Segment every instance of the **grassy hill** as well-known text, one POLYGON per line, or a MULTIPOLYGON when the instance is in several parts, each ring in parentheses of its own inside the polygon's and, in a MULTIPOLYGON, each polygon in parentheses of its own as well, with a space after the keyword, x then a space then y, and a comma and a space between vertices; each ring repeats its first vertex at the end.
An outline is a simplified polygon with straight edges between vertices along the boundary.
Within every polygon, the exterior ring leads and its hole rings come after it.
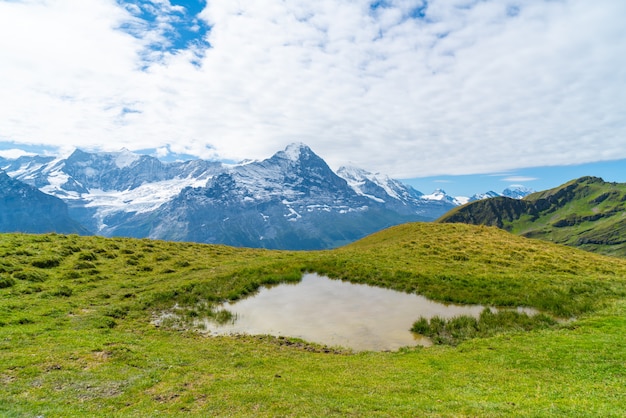
POLYGON ((602 256, 546 242, 521 238, 496 228, 458 224, 417 224, 394 227, 337 250, 303 252, 269 251, 186 243, 57 235, 0 234, 0 416, 347 416, 492 416, 515 415, 552 416, 623 416, 625 411, 626 317, 626 260, 602 256), (287 344, 285 340, 271 337, 205 337, 191 330, 154 326, 150 321, 162 311, 180 305, 191 318, 211 314, 212 303, 242 297, 264 284, 299 280, 303 271, 317 271, 331 277, 423 294, 439 301, 535 307, 553 315, 576 319, 530 331, 500 330, 489 337, 466 340, 458 345, 403 349, 398 352, 349 353, 306 344, 287 344))
POLYGON ((532 194, 520 200, 501 197, 473 202, 457 208, 440 218, 437 222, 460 222, 481 225, 492 225, 522 236, 540 239, 576 247, 603 254, 626 257, 626 183, 608 183, 597 177, 583 177, 553 189, 532 194))

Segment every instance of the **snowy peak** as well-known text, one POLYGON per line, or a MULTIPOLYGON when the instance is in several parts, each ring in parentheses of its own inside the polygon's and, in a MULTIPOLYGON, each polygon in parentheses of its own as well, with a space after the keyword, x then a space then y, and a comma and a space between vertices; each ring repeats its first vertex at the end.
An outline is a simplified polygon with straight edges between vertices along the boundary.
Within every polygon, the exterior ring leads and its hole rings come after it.
POLYGON ((276 165, 274 166, 283 168, 288 167, 317 165, 326 166, 327 168, 325 161, 314 153, 309 147, 301 143, 292 143, 285 148, 284 150, 276 152, 271 158, 260 161, 247 162, 239 165, 240 166, 255 164, 276 165))
POLYGON ((332 171, 323 159, 316 154, 307 146, 301 143, 293 143, 286 147, 286 149, 278 152, 268 159, 257 163, 267 166, 274 166, 278 169, 285 170, 297 170, 299 175, 306 175, 307 172, 312 173, 318 172, 317 176, 323 174, 326 175, 332 171))
POLYGON ((521 185, 512 185, 504 189, 502 193, 498 193, 494 191, 489 191, 485 193, 475 194, 467 201, 471 202, 490 198, 503 196, 515 199, 521 199, 530 194, 535 192, 534 190, 525 186, 521 185))
POLYGON ((137 154, 133 153, 125 148, 123 148, 121 152, 117 153, 115 160, 115 164, 118 168, 122 169, 131 166, 135 162, 141 158, 141 156, 137 154))
POLYGON ((77 149, 65 160, 60 170, 70 177, 73 183, 77 183, 86 189, 117 190, 137 187, 136 173, 143 171, 143 167, 138 170, 133 168, 143 164, 156 165, 162 164, 157 159, 147 156, 141 156, 126 150, 115 152, 90 153, 77 149))
POLYGON ((308 147, 302 144, 292 144, 283 151, 279 151, 270 158, 262 161, 250 162, 232 167, 225 173, 215 178, 207 184, 208 193, 212 196, 243 195, 256 201, 265 201, 278 198, 292 200, 307 196, 315 196, 327 198, 334 195, 338 201, 350 191, 346 182, 335 174, 328 166, 323 159, 318 156, 308 147), (230 188, 220 187, 226 180, 225 176, 229 177, 230 188))
POLYGON ((337 174, 343 178, 352 180, 360 182, 370 179, 373 175, 373 174, 365 170, 352 166, 343 166, 338 169, 337 174))
POLYGON ((534 193, 534 190, 525 186, 521 185, 512 185, 503 190, 502 195, 508 197, 514 198, 516 199, 520 199, 530 194, 534 193))
POLYGON ((16 159, 12 160, 1 159, 1 161, 3 170, 7 172, 12 177, 17 177, 19 174, 29 172, 35 172, 56 159, 53 157, 31 156, 22 156, 16 159))
POLYGON ((469 202, 486 199, 501 196, 500 194, 494 191, 487 191, 489 192, 475 194, 469 198, 468 202, 469 202))
POLYGON ((349 185, 359 194, 379 202, 385 202, 393 199, 405 202, 409 200, 415 201, 423 195, 419 192, 411 187, 380 173, 372 173, 362 169, 354 167, 349 167, 343 166, 337 172, 338 175, 348 182, 349 185))
POLYGON ((312 150, 306 145, 304 143, 296 142, 288 145, 283 151, 279 151, 275 156, 286 159, 294 161, 298 161, 302 158, 305 158, 311 154, 313 154, 312 150))
POLYGON ((134 153, 125 148, 124 148, 118 152, 108 152, 90 153, 77 149, 67 158, 66 162, 71 166, 75 167, 84 166, 98 166, 110 168, 124 169, 131 166, 142 158, 142 156, 134 153))
POLYGON ((461 204, 461 201, 457 200, 456 198, 449 195, 443 189, 439 188, 432 193, 428 195, 423 195, 422 198, 428 200, 439 201, 448 203, 457 206, 461 204))

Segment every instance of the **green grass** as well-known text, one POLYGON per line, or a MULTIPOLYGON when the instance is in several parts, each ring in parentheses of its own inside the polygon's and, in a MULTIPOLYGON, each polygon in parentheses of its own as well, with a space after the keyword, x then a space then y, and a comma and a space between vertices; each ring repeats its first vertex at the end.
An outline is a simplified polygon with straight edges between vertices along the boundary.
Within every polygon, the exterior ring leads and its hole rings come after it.
POLYGON ((563 244, 606 255, 626 257, 626 183, 610 183, 596 177, 582 177, 552 189, 531 194, 520 201, 502 197, 472 202, 452 210, 440 218, 437 222, 461 222, 475 224, 493 225, 522 236, 563 244))
POLYGON ((184 243, 55 235, 0 234, 0 297, 0 416, 9 416, 429 416, 624 416, 626 400, 626 261, 511 235, 498 229, 463 225, 409 224, 387 230, 337 250, 312 252, 267 251, 184 243), (486 333, 469 335, 466 322, 464 337, 451 344, 389 352, 346 353, 268 337, 206 337, 189 330, 180 331, 150 324, 156 314, 177 304, 198 310, 221 300, 242 298, 264 284, 298 280, 302 271, 316 271, 333 277, 423 294, 437 300, 539 308, 550 314, 577 318, 543 328, 502 326, 502 321, 485 328, 486 333))
POLYGON ((478 318, 465 315, 447 319, 436 316, 429 319, 421 316, 413 325, 410 331, 426 336, 435 344, 457 345, 466 340, 479 337, 488 337, 513 331, 528 331, 548 328, 558 324, 557 320, 547 315, 539 313, 532 315, 511 310, 502 310, 495 312, 486 307, 478 318))

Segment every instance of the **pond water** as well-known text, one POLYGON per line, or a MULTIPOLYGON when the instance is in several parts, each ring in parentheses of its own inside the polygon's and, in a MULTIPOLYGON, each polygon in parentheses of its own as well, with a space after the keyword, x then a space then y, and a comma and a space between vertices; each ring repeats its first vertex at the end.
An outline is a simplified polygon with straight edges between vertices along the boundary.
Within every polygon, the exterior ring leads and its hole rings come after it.
POLYGON ((478 305, 458 305, 437 303, 419 295, 400 292, 377 287, 334 280, 315 274, 305 274, 300 282, 295 284, 282 284, 270 287, 263 287, 253 296, 230 303, 226 303, 217 308, 227 310, 234 314, 234 320, 222 326, 206 319, 201 325, 209 334, 220 335, 243 333, 253 335, 270 335, 300 338, 307 341, 326 345, 347 347, 357 351, 370 350, 374 351, 395 350, 405 346, 430 345, 429 339, 410 332, 413 323, 422 316, 428 318, 435 316, 447 318, 462 315, 478 316, 485 307, 478 305))

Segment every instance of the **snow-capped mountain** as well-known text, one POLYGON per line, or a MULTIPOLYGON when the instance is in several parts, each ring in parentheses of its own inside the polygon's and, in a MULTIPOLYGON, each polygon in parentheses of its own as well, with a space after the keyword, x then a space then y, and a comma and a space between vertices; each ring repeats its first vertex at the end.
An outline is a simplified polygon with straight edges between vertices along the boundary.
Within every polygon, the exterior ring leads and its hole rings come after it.
MULTIPOLYGON (((356 190, 343 178, 333 172, 323 160, 304 144, 293 144, 268 159, 229 167, 213 177, 202 187, 187 187, 176 197, 150 213, 137 214, 107 230, 106 234, 132 236, 139 230, 139 235, 155 238, 271 248, 310 249, 332 247, 350 242, 383 228, 403 222, 433 219, 425 216, 426 210, 422 201, 411 206, 409 202, 400 202, 396 197, 411 193, 409 188, 396 195, 383 194, 371 195, 356 190)), ((446 212, 449 208, 437 205, 432 217, 446 212)), ((352 181, 359 180, 353 175, 352 181)))
MULTIPOLYGON (((93 233, 108 236, 124 236, 217 243, 241 246, 299 249, 328 248, 347 243, 383 228, 403 222, 435 220, 454 207, 470 201, 501 195, 492 191, 467 198, 450 196, 440 189, 425 195, 411 187, 380 173, 371 173, 355 167, 342 167, 336 173, 305 144, 295 143, 268 159, 229 165, 201 160, 170 163, 164 163, 156 158, 123 150, 119 152, 93 153, 76 150, 67 158, 32 156, 10 160, 0 159, 0 166, 14 179, 35 187, 47 194, 61 199, 67 204, 69 215, 93 233)), ((502 194, 519 198, 532 191, 519 186, 510 186, 502 194)))
POLYGON ((0 164, 13 177, 67 202, 70 214, 94 233, 107 236, 145 237, 258 247, 299 249, 328 248, 347 243, 383 228, 403 222, 435 219, 456 205, 447 199, 427 199, 418 191, 386 176, 357 169, 344 168, 335 174, 323 160, 304 144, 293 144, 268 159, 227 166, 219 163, 198 160, 166 164, 153 157, 135 154, 125 150, 115 153, 88 153, 77 149, 69 158, 25 157, 12 161, 2 160, 0 164))
POLYGON ((377 201, 384 203, 386 199, 392 198, 399 201, 408 201, 413 202, 419 199, 423 194, 409 186, 405 185, 398 181, 378 173, 374 174, 355 167, 347 167, 343 166, 337 172, 338 175, 348 182, 349 185, 359 194, 377 201))
POLYGON ((457 206, 463 203, 455 197, 449 195, 442 189, 436 189, 434 192, 428 195, 423 195, 422 198, 427 200, 445 202, 453 206, 457 206))
POLYGON ((535 192, 534 190, 524 186, 518 185, 512 185, 504 189, 502 193, 498 193, 494 191, 489 191, 484 193, 476 194, 467 199, 457 197, 456 199, 463 204, 480 200, 503 196, 512 198, 517 199, 521 199, 530 194, 535 192))
POLYGON ((374 174, 355 167, 341 167, 336 173, 345 180, 356 193, 394 209, 399 213, 408 214, 416 214, 435 219, 457 205, 452 197, 445 195, 425 195, 411 187, 387 176, 379 173, 374 174))
POLYGON ((501 196, 501 194, 494 191, 490 191, 483 193, 475 194, 468 199, 468 203, 469 202, 486 199, 501 196))
POLYGON ((135 154, 125 150, 113 153, 89 153, 77 150, 67 158, 33 157, 25 157, 3 164, 4 168, 10 176, 38 188, 43 192, 58 197, 67 203, 71 215, 95 234, 107 227, 106 219, 127 213, 152 211, 178 194, 185 187, 203 185, 213 175, 222 170, 222 164, 200 160, 166 164, 153 157, 135 154))
POLYGON ((512 185, 503 190, 502 196, 511 197, 511 198, 520 199, 526 196, 535 192, 534 190, 525 186, 521 185, 512 185))

